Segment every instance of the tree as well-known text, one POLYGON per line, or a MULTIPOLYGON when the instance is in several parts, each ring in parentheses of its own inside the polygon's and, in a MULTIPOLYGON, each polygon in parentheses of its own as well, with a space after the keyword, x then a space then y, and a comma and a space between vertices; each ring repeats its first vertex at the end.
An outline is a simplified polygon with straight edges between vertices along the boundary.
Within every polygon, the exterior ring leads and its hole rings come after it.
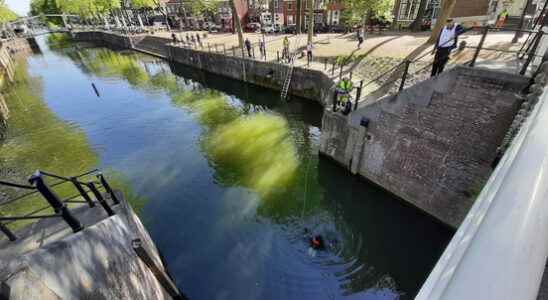
POLYGON ((454 7, 456 3, 456 0, 442 0, 440 12, 438 15, 436 23, 434 28, 428 41, 428 43, 434 43, 437 39, 438 36, 443 28, 445 24, 444 20, 448 19, 453 11, 454 7))
POLYGON ((314 13, 315 1, 313 0, 308 0, 309 5, 308 18, 308 43, 312 43, 313 39, 314 27, 314 13))
POLYGON ((419 8, 415 20, 411 23, 410 28, 411 30, 416 31, 421 31, 422 27, 423 20, 426 9, 427 0, 420 0, 419 8))
POLYGON ((235 5, 234 0, 229 0, 230 5, 231 7, 233 20, 235 28, 238 34, 239 46, 243 51, 244 45, 243 32, 239 16, 235 5))
POLYGON ((3 1, 1 2, 0 3, 0 23, 3 23, 1 24, 17 19, 17 14, 15 14, 3 1))
POLYGON ((297 0, 296 3, 296 26, 297 26, 296 30, 297 34, 301 34, 302 32, 301 25, 302 27, 301 20, 301 16, 302 0, 297 0))
POLYGON ((361 25, 364 29, 372 17, 382 18, 390 21, 392 17, 392 12, 394 5, 394 0, 342 0, 345 7, 343 14, 343 18, 346 22, 347 26, 361 25))

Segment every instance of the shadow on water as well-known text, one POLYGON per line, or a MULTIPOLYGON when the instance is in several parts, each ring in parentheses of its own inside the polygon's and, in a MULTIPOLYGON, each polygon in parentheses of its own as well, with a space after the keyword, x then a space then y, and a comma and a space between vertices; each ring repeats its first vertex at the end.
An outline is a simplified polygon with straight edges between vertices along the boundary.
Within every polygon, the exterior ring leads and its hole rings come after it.
MULTIPOLYGON (((451 236, 450 231, 389 194, 348 174, 345 170, 318 156, 322 109, 318 104, 303 99, 281 102, 278 92, 250 85, 129 51, 115 51, 83 44, 66 44, 61 40, 52 41, 62 46, 44 51, 44 60, 65 59, 55 62, 70 70, 66 76, 86 76, 100 82, 105 90, 100 99, 88 100, 102 104, 94 109, 81 108, 80 117, 102 122, 79 123, 93 142, 98 138, 106 145, 100 155, 101 164, 116 171, 122 168, 138 196, 153 195, 154 201, 139 204, 148 229, 166 257, 180 287, 193 299, 410 299, 415 295, 451 236), (308 246, 311 234, 323 234, 328 251, 315 251, 308 246)), ((58 104, 66 114, 78 114, 79 105, 88 105, 85 98, 80 104, 58 104)))

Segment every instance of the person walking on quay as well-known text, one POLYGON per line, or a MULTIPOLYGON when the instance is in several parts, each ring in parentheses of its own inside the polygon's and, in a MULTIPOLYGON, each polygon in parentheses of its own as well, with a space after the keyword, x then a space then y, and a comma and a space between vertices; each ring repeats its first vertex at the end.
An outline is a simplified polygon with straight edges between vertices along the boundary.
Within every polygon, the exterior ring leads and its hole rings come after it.
POLYGON ((177 39, 176 34, 172 32, 171 36, 172 38, 172 42, 175 44, 177 44, 177 39))
POLYGON ((433 77, 443 72, 445 66, 449 60, 450 52, 457 47, 458 41, 458 35, 463 32, 463 28, 459 25, 455 24, 452 19, 447 19, 446 26, 444 26, 438 37, 433 50, 431 54, 435 54, 431 75, 433 77))
POLYGON ((286 37, 284 37, 283 42, 282 56, 282 60, 285 59, 289 59, 289 40, 286 35, 286 37))
POLYGON ((198 44, 202 47, 203 47, 202 44, 201 39, 198 33, 196 33, 196 39, 198 44))
POLYGON ((505 7, 500 14, 498 16, 495 27, 498 29, 503 28, 505 24, 509 14, 507 9, 505 7))
POLYGON ((245 43, 244 41, 245 45, 245 46, 247 50, 247 52, 249 57, 252 57, 251 50, 251 43, 249 39, 250 38, 246 38, 245 43))
POLYGON ((306 47, 307 53, 307 60, 309 64, 312 61, 313 57, 313 46, 312 42, 309 42, 306 47))
POLYGON ((266 47, 265 43, 263 39, 259 39, 259 49, 261 54, 261 58, 267 59, 266 58, 266 47))
POLYGON ((358 49, 360 49, 362 44, 364 40, 364 34, 362 29, 358 29, 357 35, 358 43, 358 49))

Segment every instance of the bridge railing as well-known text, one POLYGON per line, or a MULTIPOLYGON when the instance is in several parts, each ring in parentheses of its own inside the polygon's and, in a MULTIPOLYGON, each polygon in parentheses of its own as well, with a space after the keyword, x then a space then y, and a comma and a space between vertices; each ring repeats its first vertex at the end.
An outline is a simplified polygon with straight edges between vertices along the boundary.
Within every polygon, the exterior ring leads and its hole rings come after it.
POLYGON ((542 71, 536 78, 536 84, 532 86, 526 101, 531 110, 525 110, 517 117, 519 122, 523 122, 515 137, 441 257, 421 289, 416 299, 420 300, 485 299, 510 299, 531 300, 536 299, 544 272, 548 253, 548 138, 545 131, 548 120, 548 89, 546 88, 548 64, 541 66, 542 71))
POLYGON ((110 197, 114 204, 118 204, 119 200, 109 184, 102 174, 97 169, 72 177, 66 177, 42 171, 38 171, 29 178, 29 185, 9 182, 5 181, 0 181, 1 186, 30 191, 1 202, 0 205, 0 230, 10 241, 14 241, 18 238, 9 227, 17 222, 50 218, 62 218, 74 232, 78 232, 83 228, 80 222, 71 212, 68 208, 68 204, 86 204, 90 207, 94 207, 98 202, 109 216, 116 214, 103 195, 100 190, 104 190, 110 197), (74 193, 67 196, 62 199, 54 189, 55 188, 69 183, 72 187, 70 190, 74 193), (38 198, 46 201, 47 205, 35 209, 36 203, 28 204, 21 203, 24 201, 36 201, 38 198), (13 215, 5 216, 6 212, 13 212, 14 210, 22 215, 13 215), (47 183, 46 177, 57 179, 54 183, 47 183), (37 214, 53 211, 53 214, 39 215, 37 214), (86 181, 82 178, 88 178, 86 181))

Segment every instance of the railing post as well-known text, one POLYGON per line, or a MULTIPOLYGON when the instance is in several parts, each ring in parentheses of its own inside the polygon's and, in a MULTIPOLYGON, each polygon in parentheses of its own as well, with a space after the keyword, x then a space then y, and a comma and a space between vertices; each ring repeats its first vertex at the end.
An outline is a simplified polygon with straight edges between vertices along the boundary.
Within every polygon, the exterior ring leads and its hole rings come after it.
POLYGON ((83 229, 83 228, 79 221, 72 215, 68 209, 62 202, 56 194, 47 186, 42 177, 42 176, 39 170, 29 178, 29 183, 35 186, 36 188, 54 209, 55 213, 60 213, 62 217, 68 225, 72 228, 73 232, 77 232, 83 229))
POLYGON ((351 70, 349 77, 350 81, 351 79, 352 81, 353 73, 351 70))
POLYGON ((218 53, 218 44, 213 45, 215 46, 215 53, 218 53))
POLYGON ((327 57, 324 61, 324 70, 327 70, 327 65, 328 61, 327 57))
POLYGON ((538 38, 536 39, 532 48, 530 51, 526 61, 523 66, 520 72, 520 75, 524 75, 526 72, 531 62, 535 56, 536 52, 540 42, 542 39, 544 33, 541 29, 538 33, 538 38))
POLYGON ((279 51, 277 51, 277 62, 279 63, 280 62, 280 58, 279 51))
POLYGON ((399 91, 402 91, 405 85, 406 80, 407 78, 409 67, 411 62, 408 60, 406 60, 405 63, 404 71, 402 76, 401 83, 399 89, 399 91))
POLYGON ((339 80, 343 79, 342 78, 343 69, 344 65, 342 62, 340 66, 339 80))
POLYGON ((336 64, 336 60, 333 61, 333 62, 331 75, 334 76, 335 68, 336 64))
POLYGON ((209 43, 207 44, 208 46, 208 52, 211 52, 211 47, 209 43))
POLYGON ((482 48, 488 32, 489 30, 489 26, 485 26, 483 29, 483 33, 479 43, 477 47, 472 60, 470 64, 470 67, 474 67, 475 64, 480 52, 482 48))
POLYGON ((0 231, 1 231, 7 236, 10 241, 14 241, 18 238, 9 230, 9 228, 1 223, 0 224, 0 231))
POLYGON ((226 47, 224 43, 223 45, 223 50, 225 57, 227 54, 226 47))
POLYGON ((364 82, 362 79, 360 82, 360 86, 358 87, 357 92, 354 108, 354 111, 357 110, 358 106, 358 103, 361 97, 361 95, 363 87, 364 82))
POLYGON ((92 182, 87 183, 87 185, 88 187, 94 195, 97 200, 102 206, 105 210, 109 216, 111 216, 115 215, 114 211, 112 209, 104 199, 101 194, 97 189, 94 183, 92 182))
POLYGON ((256 48, 252 47, 252 57, 255 58, 255 50, 254 49, 256 48))
POLYGON ((233 56, 236 57, 236 52, 235 47, 232 47, 233 56))
POLYGON ((89 207, 94 207, 95 205, 91 198, 81 185, 75 177, 70 177, 71 181, 75 187, 79 192, 86 202, 88 203, 89 207))
POLYGON ((110 195, 112 199, 115 204, 119 204, 120 202, 119 200, 110 186, 104 177, 103 174, 97 174, 96 176, 104 187, 105 187, 105 189, 110 195))

